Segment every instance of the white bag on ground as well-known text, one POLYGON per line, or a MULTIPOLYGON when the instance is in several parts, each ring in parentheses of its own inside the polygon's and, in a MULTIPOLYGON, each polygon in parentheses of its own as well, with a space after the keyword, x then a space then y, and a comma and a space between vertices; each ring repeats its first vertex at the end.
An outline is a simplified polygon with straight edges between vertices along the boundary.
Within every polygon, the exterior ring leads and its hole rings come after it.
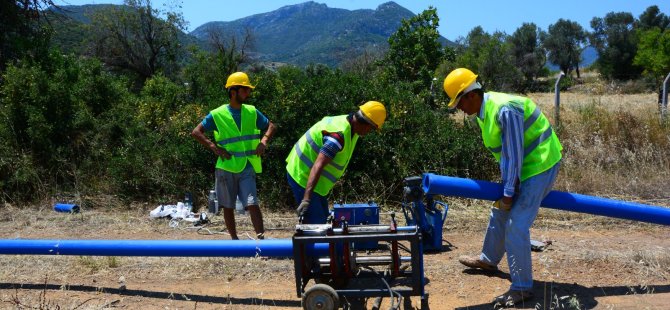
POLYGON ((150 211, 150 218, 161 218, 165 217, 170 216, 175 212, 177 211, 177 205, 159 205, 159 206, 154 209, 154 210, 150 211))

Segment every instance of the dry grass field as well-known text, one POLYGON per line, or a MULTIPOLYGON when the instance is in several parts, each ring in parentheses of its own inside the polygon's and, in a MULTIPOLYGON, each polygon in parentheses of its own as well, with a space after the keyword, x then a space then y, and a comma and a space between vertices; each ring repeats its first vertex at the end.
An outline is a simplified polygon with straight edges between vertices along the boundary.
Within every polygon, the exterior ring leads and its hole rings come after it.
MULTIPOLYGON (((295 292, 292 260, 255 258, 190 258, 15 256, 0 256, 0 309, 290 309, 301 308, 295 292)), ((516 308, 527 309, 667 309, 670 304, 670 227, 546 209, 542 209, 530 235, 537 240, 553 240, 547 251, 533 253, 535 288, 535 299, 516 308)), ((565 150, 563 166, 554 189, 670 207, 670 128, 659 123, 656 95, 603 95, 604 91, 596 88, 562 94, 560 137, 565 150)), ((202 230, 184 224, 172 229, 165 220, 149 219, 148 213, 155 205, 143 204, 121 207, 111 198, 84 197, 90 207, 75 215, 52 212, 50 200, 31 207, 5 205, 0 216, 0 238, 53 239, 227 239, 221 219, 217 218, 202 230)), ((456 259, 461 255, 477 254, 480 249, 487 222, 490 202, 455 198, 444 198, 451 208, 444 229, 445 251, 424 255, 430 309, 491 309, 491 300, 509 288, 509 278, 506 260, 501 265, 501 273, 493 276, 465 271, 456 259)), ((295 221, 292 214, 265 214, 269 238, 289 238, 295 221)), ((553 122, 553 94, 529 94, 553 122)), ((242 216, 237 219, 241 236, 254 235, 248 217, 242 216)), ((399 211, 399 206, 389 205, 384 211, 399 211)), ((411 300, 418 307, 418 300, 411 300)))

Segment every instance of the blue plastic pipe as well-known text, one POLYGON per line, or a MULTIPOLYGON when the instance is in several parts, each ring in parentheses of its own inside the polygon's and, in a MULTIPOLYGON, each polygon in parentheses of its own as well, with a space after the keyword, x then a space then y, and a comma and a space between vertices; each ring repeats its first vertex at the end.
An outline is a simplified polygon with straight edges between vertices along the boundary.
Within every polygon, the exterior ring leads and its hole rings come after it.
POLYGON ((54 206, 54 211, 58 212, 73 213, 77 213, 80 211, 80 207, 78 205, 74 204, 60 203, 56 203, 54 206))
MULTIPOLYGON (((635 203, 558 191, 551 191, 542 202, 541 206, 554 209, 599 215, 665 225, 670 225, 670 208, 635 203)), ((453 196, 494 201, 503 196, 503 186, 497 183, 431 174, 423 174, 423 189, 426 194, 453 196)))
MULTIPOLYGON (((20 239, 0 239, 0 254, 41 255, 71 255, 94 256, 156 256, 189 257, 253 257, 257 256, 268 257, 293 257, 293 249, 292 240, 288 239, 260 240, 42 240, 20 239)), ((324 243, 307 248, 308 255, 328 256, 328 244, 324 243)))

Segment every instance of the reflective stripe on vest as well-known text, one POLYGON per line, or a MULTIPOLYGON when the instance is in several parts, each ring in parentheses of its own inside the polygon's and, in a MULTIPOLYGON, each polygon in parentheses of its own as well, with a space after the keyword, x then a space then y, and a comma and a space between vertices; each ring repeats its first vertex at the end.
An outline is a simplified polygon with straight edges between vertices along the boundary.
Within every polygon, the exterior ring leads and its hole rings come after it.
MULTIPOLYGON (((297 143, 294 145, 294 149, 301 161, 306 164, 307 167, 311 170, 314 164, 312 160, 308 158, 305 154, 302 153, 298 144, 297 143)), ((324 169, 321 174, 321 175, 329 180, 334 183, 337 181, 337 177, 336 177, 324 169)))
POLYGON ((214 136, 217 146, 225 150, 231 155, 230 159, 217 158, 216 168, 235 173, 240 173, 246 166, 248 162, 252 165, 256 173, 262 173, 262 165, 260 157, 255 154, 256 150, 261 138, 260 131, 256 126, 257 115, 256 108, 251 105, 242 104, 241 109, 241 117, 239 129, 233 118, 227 105, 222 106, 212 111, 211 112, 217 128, 214 132, 214 136))
POLYGON ((217 144, 221 145, 222 147, 226 145, 226 144, 230 144, 236 142, 249 140, 260 139, 262 135, 258 134, 255 134, 251 135, 247 135, 238 137, 234 137, 225 139, 218 141, 217 140, 217 144))
MULTIPOLYGON (((310 146, 314 152, 318 153, 320 152, 320 148, 312 138, 310 130, 308 130, 305 134, 305 135, 307 142, 310 146)), ((333 161, 332 161, 327 165, 329 165, 333 167, 338 170, 343 170, 344 168, 343 166, 339 165, 333 161)), ((311 165, 309 165, 310 167, 311 169, 311 165)), ((297 142, 296 145, 297 147, 297 142)))
POLYGON ((502 149, 502 131, 497 122, 500 110, 504 105, 513 104, 523 107, 524 113, 524 155, 520 178, 522 182, 528 178, 543 172, 554 166, 562 157, 561 153, 562 147, 549 122, 536 105, 528 98, 509 95, 501 93, 489 92, 484 107, 484 120, 477 118, 482 132, 482 136, 486 148, 493 153, 495 158, 499 163, 502 149))
POLYGON ((351 127, 346 115, 326 117, 310 128, 296 143, 292 149, 286 160, 287 164, 286 168, 289 175, 302 187, 306 187, 310 172, 319 153, 323 144, 323 132, 333 133, 337 132, 343 135, 345 141, 342 150, 337 153, 330 163, 325 166, 313 191, 323 196, 326 196, 345 171, 357 142, 358 135, 351 133, 351 127))

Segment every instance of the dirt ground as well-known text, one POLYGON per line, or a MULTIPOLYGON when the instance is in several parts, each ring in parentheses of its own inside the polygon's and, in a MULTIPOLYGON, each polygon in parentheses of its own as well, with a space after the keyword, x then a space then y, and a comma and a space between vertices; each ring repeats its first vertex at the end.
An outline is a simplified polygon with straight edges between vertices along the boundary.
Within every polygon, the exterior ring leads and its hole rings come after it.
MULTIPOLYGON (((0 309, 104 309, 113 308, 136 309, 295 309, 301 307, 301 301, 296 295, 292 260, 271 258, 86 257, 68 256, 33 256, 1 255, 0 260, 0 309)), ((530 235, 537 240, 552 240, 553 244, 544 252, 533 252, 535 298, 529 303, 515 307, 522 309, 668 309, 670 304, 670 228, 658 225, 633 222, 546 209, 542 209, 530 235)), ((213 218, 213 222, 202 230, 183 223, 175 228, 169 227, 167 219, 149 219, 150 205, 138 205, 121 212, 101 209, 89 210, 84 208, 81 214, 56 213, 46 204, 27 210, 8 205, 0 218, 0 238, 47 239, 227 239, 221 218, 213 218)), ((453 201, 444 229, 444 251, 424 255, 430 309, 492 309, 491 299, 507 290, 510 284, 506 259, 501 264, 501 272, 492 276, 466 270, 457 262, 459 255, 479 254, 487 221, 489 203, 474 201, 453 201)), ((265 217, 268 238, 290 238, 295 221, 292 215, 266 212, 265 217)), ((248 217, 240 215, 237 220, 241 238, 248 238, 253 233, 248 217)), ((412 305, 418 308, 421 302, 414 296, 412 305)), ((388 309, 388 297, 381 308, 388 309)))

